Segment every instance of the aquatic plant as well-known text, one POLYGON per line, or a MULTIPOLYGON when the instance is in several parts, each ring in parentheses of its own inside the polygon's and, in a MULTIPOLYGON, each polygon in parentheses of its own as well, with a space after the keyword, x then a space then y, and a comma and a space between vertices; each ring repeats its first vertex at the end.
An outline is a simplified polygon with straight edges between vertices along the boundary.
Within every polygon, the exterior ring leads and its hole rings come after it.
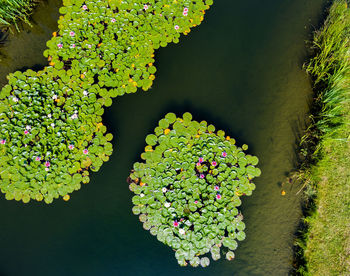
POLYGON ((51 203, 53 199, 62 196, 66 200, 70 199, 68 194, 80 189, 81 183, 89 183, 89 168, 93 171, 98 171, 104 161, 108 160, 112 152, 112 144, 108 142, 112 139, 112 134, 105 134, 106 128, 101 122, 101 104, 97 102, 95 94, 89 94, 76 87, 69 88, 64 86, 61 79, 53 79, 54 73, 48 74, 42 71, 38 73, 29 70, 24 73, 17 72, 10 76, 10 83, 3 88, 0 94, 0 122, 2 129, 0 136, 0 174, 1 178, 0 187, 8 200, 13 199, 29 202, 31 198, 40 201, 44 199, 46 203, 51 203), (11 91, 15 92, 10 95, 11 91))
POLYGON ((249 147, 243 144, 242 148, 235 145, 235 140, 225 135, 224 131, 220 130, 215 133, 215 127, 204 121, 200 122, 194 121, 190 113, 185 113, 182 118, 177 118, 174 113, 168 113, 159 123, 155 129, 155 133, 147 136, 145 152, 140 155, 144 162, 136 162, 128 179, 130 190, 136 194, 132 199, 134 206, 132 210, 134 214, 139 216, 144 228, 157 237, 157 239, 175 250, 175 255, 180 265, 205 266, 209 265, 209 259, 204 255, 210 252, 213 260, 219 260, 221 253, 225 253, 227 260, 234 259, 234 251, 238 245, 237 241, 245 240, 243 217, 237 207, 241 205, 241 195, 251 195, 255 187, 251 180, 261 174, 260 170, 256 166, 259 158, 243 153, 249 147))
POLYGON ((49 49, 44 52, 50 62, 45 69, 36 73, 30 70, 23 73, 17 72, 8 76, 9 82, 0 93, 0 123, 4 130, 0 135, 0 188, 7 198, 27 202, 31 199, 38 200, 44 199, 47 204, 59 196, 68 201, 69 193, 80 188, 81 182, 85 183, 89 182, 89 169, 97 171, 105 160, 106 162, 113 151, 109 142, 113 137, 109 134, 105 134, 107 128, 101 124, 101 116, 104 112, 104 107, 112 105, 112 98, 128 93, 135 93, 138 87, 148 90, 155 79, 154 50, 171 42, 177 43, 181 33, 187 34, 191 28, 201 23, 206 9, 212 4, 212 0, 192 1, 185 0, 172 2, 166 0, 143 3, 134 0, 124 1, 119 0, 101 1, 65 0, 59 11, 63 14, 58 21, 59 29, 47 43, 49 49))
POLYGON ((0 0, 0 28, 6 28, 14 26, 19 31, 18 22, 24 22, 30 25, 29 19, 28 19, 33 9, 39 1, 37 0, 0 0))

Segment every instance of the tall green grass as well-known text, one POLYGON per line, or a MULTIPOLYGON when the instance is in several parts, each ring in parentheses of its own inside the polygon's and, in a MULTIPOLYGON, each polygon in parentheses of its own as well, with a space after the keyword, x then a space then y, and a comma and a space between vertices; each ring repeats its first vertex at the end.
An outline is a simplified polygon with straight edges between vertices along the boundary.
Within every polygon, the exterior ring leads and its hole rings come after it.
POLYGON ((304 67, 313 80, 315 94, 312 112, 312 123, 302 140, 302 145, 310 155, 307 160, 312 160, 311 164, 304 162, 298 174, 299 178, 306 183, 306 192, 308 196, 301 231, 296 242, 296 256, 298 263, 294 272, 300 275, 350 275, 350 260, 349 256, 350 250, 350 192, 350 9, 346 0, 335 0, 330 9, 329 14, 323 26, 315 35, 313 43, 314 56, 304 67))
POLYGON ((40 0, 0 0, 0 28, 2 29, 14 26, 18 31, 19 29, 18 22, 24 22, 31 25, 29 21, 29 17, 33 9, 40 0))

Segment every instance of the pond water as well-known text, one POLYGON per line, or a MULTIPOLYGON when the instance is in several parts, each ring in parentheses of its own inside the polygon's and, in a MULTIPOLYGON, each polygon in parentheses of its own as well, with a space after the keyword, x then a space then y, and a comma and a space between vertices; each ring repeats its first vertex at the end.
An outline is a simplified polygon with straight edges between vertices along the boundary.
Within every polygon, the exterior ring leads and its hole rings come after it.
MULTIPOLYGON (((286 173, 295 166, 295 145, 298 133, 304 125, 311 93, 309 80, 301 68, 306 55, 305 42, 322 18, 325 0, 272 0, 266 1, 252 0, 248 1, 217 1, 207 13, 204 23, 192 31, 187 37, 183 36, 179 44, 158 50, 156 54, 157 73, 153 88, 148 92, 141 92, 117 98, 104 114, 104 122, 113 136, 114 154, 98 173, 93 174, 91 182, 72 194, 69 203, 57 199, 51 206, 36 202, 25 205, 14 201, 6 201, 2 195, 0 201, 1 216, 0 233, 0 276, 33 275, 37 276, 114 275, 287 275, 291 268, 293 237, 300 215, 300 199, 296 194, 300 187, 296 185, 281 185, 286 173), (186 111, 191 112, 196 120, 205 120, 224 130, 240 144, 249 144, 249 153, 259 156, 262 175, 255 182, 257 187, 252 196, 243 198, 242 210, 246 227, 247 240, 239 243, 235 260, 230 262, 223 259, 213 263, 207 268, 178 267, 173 251, 143 229, 141 224, 131 211, 131 196, 126 180, 132 165, 137 160, 145 145, 144 137, 152 132, 157 123, 166 113, 172 111, 179 115, 186 111), (281 189, 286 190, 286 196, 281 196, 281 189)), ((19 34, 10 36, 8 42, 1 48, 0 81, 3 86, 7 74, 17 69, 30 68, 41 68, 48 62, 41 56, 46 42, 57 27, 59 0, 50 0, 41 5, 34 17, 34 29, 27 28, 19 34)))

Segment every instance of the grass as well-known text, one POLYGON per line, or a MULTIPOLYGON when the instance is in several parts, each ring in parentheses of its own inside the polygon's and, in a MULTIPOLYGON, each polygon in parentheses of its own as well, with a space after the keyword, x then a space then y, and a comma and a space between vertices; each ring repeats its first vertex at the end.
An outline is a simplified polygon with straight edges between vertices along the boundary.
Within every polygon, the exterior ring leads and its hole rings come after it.
POLYGON ((2 29, 14 27, 19 31, 18 22, 24 22, 31 25, 29 21, 29 17, 33 9, 40 0, 0 0, 0 28, 2 29))
POLYGON ((297 247, 296 257, 299 262, 294 273, 301 275, 350 275, 350 140, 350 11, 347 0, 335 0, 330 9, 328 17, 323 26, 315 35, 313 43, 315 54, 306 66, 306 70, 310 75, 314 83, 315 97, 313 109, 312 123, 302 141, 303 146, 311 157, 306 160, 312 160, 312 164, 304 162, 298 175, 306 184, 307 199, 305 216, 302 223, 303 228, 296 243, 297 247))

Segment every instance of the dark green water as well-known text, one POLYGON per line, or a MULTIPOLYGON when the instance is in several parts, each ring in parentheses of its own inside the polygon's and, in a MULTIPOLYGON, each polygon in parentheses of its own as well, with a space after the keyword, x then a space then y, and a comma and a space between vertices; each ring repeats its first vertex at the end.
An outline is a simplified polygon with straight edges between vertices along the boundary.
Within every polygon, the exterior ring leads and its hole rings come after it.
MULTIPOLYGON (((224 0, 216 2, 208 13, 203 24, 194 30, 178 44, 159 50, 156 55, 158 70, 153 88, 148 92, 142 92, 117 98, 112 107, 106 110, 104 121, 114 136, 114 152, 111 159, 99 172, 94 174, 90 183, 72 195, 70 201, 56 200, 53 204, 33 203, 26 205, 13 201, 6 201, 2 195, 0 201, 1 218, 0 231, 0 275, 4 276, 119 275, 287 275, 291 268, 293 236, 300 214, 300 199, 296 194, 300 187, 293 185, 280 186, 286 172, 292 169, 295 161, 295 143, 298 130, 303 127, 311 91, 309 82, 301 67, 306 54, 305 41, 322 17, 325 0, 269 0, 233 1, 224 0), (133 163, 137 160, 145 145, 144 137, 153 130, 158 120, 170 111, 180 114, 186 111, 191 112, 196 120, 207 120, 237 139, 239 144, 248 143, 250 153, 258 156, 263 174, 256 182, 257 188, 251 197, 244 198, 242 209, 246 226, 247 239, 240 243, 234 261, 223 260, 212 262, 209 268, 183 268, 178 266, 172 251, 143 229, 137 217, 131 214, 131 193, 125 180, 133 163), (286 196, 281 196, 281 189, 286 190, 286 196)), ((0 50, 6 55, 0 64, 0 80, 3 85, 7 73, 25 67, 40 67, 46 64, 41 54, 45 48, 45 43, 56 28, 60 1, 51 1, 41 6, 34 17, 35 27, 10 38, 9 42, 0 50)))

